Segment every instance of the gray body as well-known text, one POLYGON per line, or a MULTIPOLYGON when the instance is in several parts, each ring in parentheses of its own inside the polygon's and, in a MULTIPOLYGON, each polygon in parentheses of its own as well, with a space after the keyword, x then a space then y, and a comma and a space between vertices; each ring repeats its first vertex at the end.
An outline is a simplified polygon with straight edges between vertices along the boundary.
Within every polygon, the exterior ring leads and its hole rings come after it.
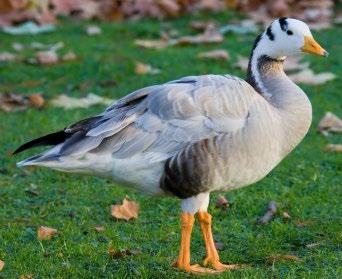
POLYGON ((260 59, 258 67, 263 81, 263 88, 267 88, 271 95, 262 94, 253 88, 253 84, 232 76, 215 75, 193 76, 163 84, 144 88, 126 96, 108 108, 104 113, 72 125, 64 131, 70 134, 66 140, 44 153, 19 163, 20 166, 29 165, 41 165, 64 171, 83 173, 107 177, 127 185, 155 194, 172 194, 181 198, 187 198, 203 192, 224 191, 249 185, 263 178, 299 143, 307 132, 311 122, 311 105, 303 91, 288 79, 282 69, 282 62, 271 59, 260 59))

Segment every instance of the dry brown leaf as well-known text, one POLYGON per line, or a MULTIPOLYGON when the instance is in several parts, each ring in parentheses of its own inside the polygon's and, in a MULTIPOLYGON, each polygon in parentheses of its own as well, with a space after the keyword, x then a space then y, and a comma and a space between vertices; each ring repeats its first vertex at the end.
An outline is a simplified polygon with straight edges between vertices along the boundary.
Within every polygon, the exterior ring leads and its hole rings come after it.
POLYGON ((342 119, 341 119, 332 113, 330 112, 326 112, 326 113, 319 123, 318 126, 319 131, 325 135, 329 134, 327 133, 330 132, 341 133, 342 131, 342 119))
POLYGON ((220 195, 219 195, 216 201, 216 206, 217 208, 226 209, 229 207, 229 201, 224 197, 226 196, 220 195))
POLYGON ((211 59, 222 60, 229 61, 230 55, 229 57, 229 53, 226 50, 220 49, 216 50, 215 50, 204 52, 199 53, 198 56, 200 58, 207 58, 211 59))
POLYGON ((96 226, 95 229, 96 232, 101 232, 105 231, 105 227, 103 226, 96 226))
POLYGON ((249 61, 250 60, 246 57, 245 57, 238 55, 237 58, 237 62, 233 65, 236 67, 246 71, 248 67, 249 61))
POLYGON ((159 7, 165 12, 167 16, 176 17, 179 15, 180 11, 180 7, 176 1, 172 0, 157 0, 156 2, 159 7))
POLYGON ((258 223, 264 225, 270 222, 273 218, 277 211, 276 201, 271 201, 268 205, 267 211, 266 212, 263 217, 261 217, 258 221, 258 223))
POLYGON ((197 0, 199 1, 195 1, 194 5, 191 7, 193 11, 194 10, 204 10, 215 11, 219 11, 225 9, 225 5, 224 1, 220 0, 197 0))
POLYGON ((39 109, 43 107, 45 103, 45 101, 42 95, 40 94, 33 94, 29 96, 29 102, 31 106, 39 109))
POLYGON ((126 256, 133 256, 137 255, 141 253, 141 251, 136 249, 115 249, 112 245, 112 243, 111 242, 108 248, 108 253, 110 257, 114 258, 118 258, 126 256))
POLYGON ((108 99, 94 94, 90 92, 87 96, 82 98, 78 98, 70 97, 64 94, 62 94, 58 96, 51 101, 51 105, 55 106, 56 107, 61 107, 65 109, 86 108, 90 107, 91 106, 100 104, 107 105, 112 104, 113 100, 108 99))
POLYGON ((39 94, 32 94, 28 96, 20 94, 9 93, 5 93, 1 94, 0 92, 0 110, 7 112, 16 111, 20 111, 24 110, 28 107, 30 106, 32 107, 39 108, 43 107, 44 103, 44 101, 43 97, 39 94))
POLYGON ((317 74, 316 74, 310 69, 303 69, 303 70, 297 73, 289 75, 289 77, 293 82, 298 83, 303 83, 311 85, 318 85, 326 83, 328 81, 332 80, 336 78, 336 75, 333 74, 329 72, 325 72, 317 74))
POLYGON ((224 39, 222 35, 214 24, 209 24, 203 33, 198 35, 190 36, 184 36, 174 40, 173 42, 169 42, 173 45, 180 45, 199 44, 218 43, 223 42, 223 38, 224 39))
POLYGON ((93 25, 91 26, 87 26, 86 31, 87 34, 91 36, 101 34, 102 32, 101 28, 97 26, 93 25))
POLYGON ((283 218, 288 219, 292 218, 291 217, 288 212, 283 212, 282 214, 283 218))
POLYGON ((0 110, 5 111, 3 112, 18 111, 24 110, 27 108, 28 104, 27 100, 24 95, 19 94, 7 93, 0 94, 0 110))
POLYGON ((112 205, 111 208, 111 214, 114 218, 119 219, 124 219, 127 221, 133 218, 137 218, 138 217, 139 209, 139 204, 133 201, 129 201, 125 198, 123 201, 122 205, 112 205))
POLYGON ((158 39, 160 40, 135 40, 135 45, 137 45, 137 46, 149 49, 161 49, 166 48, 169 44, 167 40, 163 39, 158 39))
POLYGON ((5 262, 1 260, 0 261, 0 271, 2 271, 5 265, 5 262))
POLYGON ((190 27, 195 30, 202 31, 206 30, 208 27, 210 25, 215 24, 211 21, 193 21, 190 23, 190 27))
POLYGON ((38 63, 48 65, 54 64, 58 62, 58 57, 57 53, 53 50, 49 50, 47 51, 41 51, 37 52, 36 57, 38 63))
POLYGON ((285 16, 288 13, 289 9, 288 2, 287 4, 286 0, 275 0, 277 1, 272 1, 269 7, 269 12, 271 16, 277 18, 285 16))
POLYGON ((277 254, 279 255, 273 255, 268 258, 269 263, 270 262, 281 261, 287 260, 294 261, 298 262, 302 260, 297 256, 295 255, 285 254, 287 255, 283 255, 277 254))
POLYGON ((64 56, 63 54, 62 60, 65 61, 72 61, 76 59, 77 58, 76 54, 72 51, 67 52, 64 56))
POLYGON ((33 279, 33 275, 31 274, 23 274, 19 276, 19 279, 33 279))
POLYGON ((342 153, 342 144, 329 144, 327 145, 326 146, 326 150, 332 152, 337 152, 342 153))
POLYGON ((18 59, 18 56, 14 54, 7 52, 1 52, 0 55, 0 62, 10 62, 14 61, 18 59))
POLYGON ((141 75, 150 74, 154 75, 155 74, 159 74, 161 72, 160 69, 154 68, 151 65, 142 63, 140 62, 136 62, 135 67, 135 73, 141 75))
POLYGON ((57 229, 52 228, 43 226, 42 226, 38 229, 37 234, 37 236, 39 240, 49 240, 57 233, 57 229))

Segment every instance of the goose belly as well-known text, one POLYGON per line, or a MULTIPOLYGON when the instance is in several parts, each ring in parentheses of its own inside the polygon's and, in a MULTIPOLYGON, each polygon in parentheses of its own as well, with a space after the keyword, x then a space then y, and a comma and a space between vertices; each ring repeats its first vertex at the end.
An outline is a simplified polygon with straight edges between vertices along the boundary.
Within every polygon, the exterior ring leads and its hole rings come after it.
POLYGON ((109 155, 98 156, 96 155, 88 155, 85 161, 92 162, 83 166, 85 174, 90 169, 92 174, 108 178, 124 186, 134 188, 148 194, 156 195, 160 195, 164 194, 163 190, 159 187, 160 178, 163 172, 165 160, 166 159, 164 154, 151 154, 138 154, 132 157, 119 159, 109 155))

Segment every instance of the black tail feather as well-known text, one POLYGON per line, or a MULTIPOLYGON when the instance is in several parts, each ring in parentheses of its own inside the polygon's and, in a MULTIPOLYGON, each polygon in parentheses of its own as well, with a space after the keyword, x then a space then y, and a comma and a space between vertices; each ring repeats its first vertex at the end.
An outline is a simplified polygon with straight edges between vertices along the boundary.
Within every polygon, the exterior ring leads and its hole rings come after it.
POLYGON ((46 135, 28 142, 22 145, 13 152, 13 156, 14 155, 28 149, 35 147, 41 146, 56 145, 63 142, 69 137, 73 134, 69 133, 66 133, 63 129, 62 131, 57 132, 46 135))

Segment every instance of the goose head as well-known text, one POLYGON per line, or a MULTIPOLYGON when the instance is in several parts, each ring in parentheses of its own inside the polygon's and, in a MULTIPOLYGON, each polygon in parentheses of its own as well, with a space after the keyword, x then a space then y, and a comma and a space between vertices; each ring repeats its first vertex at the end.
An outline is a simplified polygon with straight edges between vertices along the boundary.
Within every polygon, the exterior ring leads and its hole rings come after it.
POLYGON ((328 56, 328 52, 326 51, 315 41, 307 24, 297 19, 283 17, 273 21, 261 35, 258 43, 259 47, 258 49, 262 51, 264 55, 274 59, 284 59, 286 56, 299 54, 304 52, 321 56, 328 56))

